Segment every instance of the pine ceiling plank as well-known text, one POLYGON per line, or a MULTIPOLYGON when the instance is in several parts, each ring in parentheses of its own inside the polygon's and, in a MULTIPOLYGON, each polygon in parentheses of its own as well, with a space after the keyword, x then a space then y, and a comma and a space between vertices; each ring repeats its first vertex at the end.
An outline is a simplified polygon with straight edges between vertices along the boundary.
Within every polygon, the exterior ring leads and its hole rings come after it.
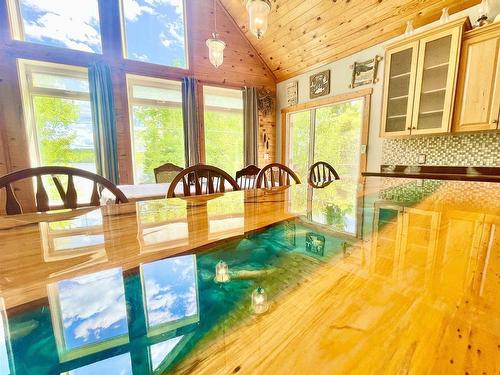
MULTIPOLYGON (((405 24, 401 25, 396 24, 388 25, 383 25, 373 33, 360 35, 355 39, 350 40, 349 48, 341 48, 333 49, 322 54, 315 55, 314 59, 295 64, 283 69, 276 75, 279 82, 293 77, 297 75, 322 66, 326 64, 351 55, 355 53, 398 36, 404 32, 405 24)), ((410 19, 414 17, 416 28, 437 20, 440 14, 442 4, 436 4, 421 11, 417 15, 406 17, 410 19)), ((457 4, 457 0, 445 0, 453 13, 463 10, 477 4, 479 0, 469 0, 461 1, 457 4)), ((442 1, 436 3, 442 3, 442 1)))

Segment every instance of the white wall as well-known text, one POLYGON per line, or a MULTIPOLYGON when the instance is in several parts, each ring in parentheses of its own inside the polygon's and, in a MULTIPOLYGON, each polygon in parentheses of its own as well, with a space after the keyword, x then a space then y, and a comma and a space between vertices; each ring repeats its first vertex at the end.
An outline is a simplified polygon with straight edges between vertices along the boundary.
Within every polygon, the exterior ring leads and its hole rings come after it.
MULTIPOLYGON (((385 56, 384 47, 385 46, 405 37, 401 36, 357 53, 348 57, 323 66, 277 84, 277 133, 276 137, 277 145, 277 160, 280 160, 281 154, 281 109, 286 107, 286 83, 293 81, 298 81, 299 93, 298 103, 304 103, 310 101, 309 96, 309 76, 313 74, 327 69, 331 69, 331 93, 323 98, 372 87, 373 91, 371 107, 368 149, 368 158, 367 171, 378 172, 382 161, 382 152, 383 140, 379 136, 379 132, 381 120, 384 69, 385 61, 381 62, 378 74, 379 82, 374 85, 368 85, 353 89, 348 88, 351 80, 352 71, 349 67, 356 61, 368 60, 376 55, 385 56)), ((472 21, 477 19, 478 5, 464 11, 451 15, 450 19, 455 19, 466 16, 469 16, 472 21)), ((500 13, 500 0, 490 0, 490 14, 493 15, 500 13)), ((427 30, 438 25, 438 21, 415 30, 418 32, 427 30)))

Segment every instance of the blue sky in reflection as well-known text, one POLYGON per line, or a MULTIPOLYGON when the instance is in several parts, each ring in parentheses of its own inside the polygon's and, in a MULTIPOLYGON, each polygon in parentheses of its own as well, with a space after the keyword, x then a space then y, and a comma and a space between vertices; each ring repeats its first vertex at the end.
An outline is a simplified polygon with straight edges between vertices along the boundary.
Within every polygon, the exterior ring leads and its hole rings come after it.
POLYGON ((129 353, 117 356, 101 361, 76 369, 69 372, 70 375, 111 375, 131 375, 134 373, 132 371, 131 360, 129 353))
POLYGON ((58 283, 59 298, 65 343, 68 350, 127 334, 128 330, 123 280, 121 268, 116 268, 72 279, 64 280, 58 283))
POLYGON ((142 265, 147 311, 148 324, 150 327, 175 321, 198 314, 198 305, 196 279, 196 270, 195 265, 196 259, 194 255, 187 255, 162 260, 142 265))
MULTIPOLYGON (((0 374, 4 375, 5 374, 10 374, 7 349, 7 341, 5 341, 9 338, 7 337, 6 330, 4 324, 4 320, 2 315, 0 315, 0 374)), ((0 313, 2 313, 1 309, 0 313)))
POLYGON ((180 337, 175 337, 166 341, 155 344, 150 347, 151 358, 151 362, 153 371, 156 371, 163 361, 168 355, 177 345, 179 343, 183 336, 178 336, 180 337))

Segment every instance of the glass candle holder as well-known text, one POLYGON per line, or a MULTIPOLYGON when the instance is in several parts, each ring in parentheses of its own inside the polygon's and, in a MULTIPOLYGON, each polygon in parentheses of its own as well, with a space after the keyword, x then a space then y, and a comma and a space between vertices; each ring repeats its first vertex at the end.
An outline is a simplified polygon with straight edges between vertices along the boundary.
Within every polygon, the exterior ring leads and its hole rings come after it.
POLYGON ((257 314, 261 314, 266 312, 269 308, 269 304, 265 290, 261 287, 259 287, 253 291, 251 297, 251 303, 252 311, 257 314))
POLYGON ((229 270, 227 263, 223 261, 219 261, 216 266, 215 269, 215 276, 214 280, 219 283, 224 283, 230 281, 229 270))

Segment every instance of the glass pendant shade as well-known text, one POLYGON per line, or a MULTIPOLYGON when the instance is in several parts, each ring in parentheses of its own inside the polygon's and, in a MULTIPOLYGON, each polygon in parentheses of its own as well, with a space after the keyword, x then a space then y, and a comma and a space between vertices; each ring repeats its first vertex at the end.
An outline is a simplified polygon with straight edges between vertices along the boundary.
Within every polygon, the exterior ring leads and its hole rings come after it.
POLYGON ((268 16, 271 10, 271 2, 268 0, 247 0, 246 7, 248 12, 249 18, 249 27, 251 32, 259 39, 264 35, 267 30, 268 26, 268 16))
POLYGON ((224 283, 230 281, 229 271, 227 263, 223 261, 219 261, 216 266, 215 271, 215 281, 220 283, 224 283))
POLYGON ((265 290, 261 287, 256 288, 252 293, 251 300, 251 305, 253 312, 257 314, 261 314, 265 313, 268 309, 269 308, 269 304, 265 290))
POLYGON ((218 33, 213 33, 213 37, 207 40, 206 44, 209 50, 209 60, 213 66, 217 68, 222 65, 224 57, 224 53, 223 52, 226 46, 225 42, 218 38, 218 33))

